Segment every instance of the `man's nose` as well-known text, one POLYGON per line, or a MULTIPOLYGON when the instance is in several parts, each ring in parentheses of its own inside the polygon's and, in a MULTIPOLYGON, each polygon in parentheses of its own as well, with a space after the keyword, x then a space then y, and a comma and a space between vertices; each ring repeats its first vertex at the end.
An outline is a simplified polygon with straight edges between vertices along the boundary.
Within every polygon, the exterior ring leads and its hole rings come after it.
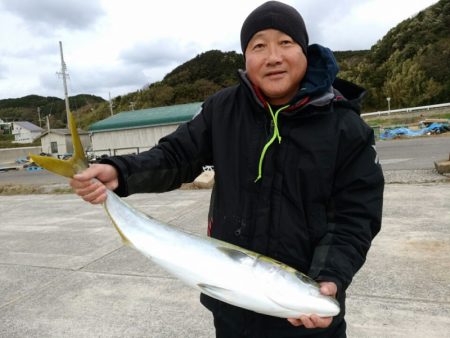
POLYGON ((274 45, 268 47, 268 62, 271 63, 277 63, 281 62, 282 58, 282 52, 278 46, 274 45))

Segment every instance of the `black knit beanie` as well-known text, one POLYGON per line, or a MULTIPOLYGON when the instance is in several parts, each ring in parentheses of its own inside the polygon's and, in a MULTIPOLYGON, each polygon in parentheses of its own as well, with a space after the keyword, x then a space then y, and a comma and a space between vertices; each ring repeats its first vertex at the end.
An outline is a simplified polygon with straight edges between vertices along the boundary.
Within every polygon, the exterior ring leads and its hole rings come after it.
POLYGON ((244 22, 241 31, 240 40, 241 38, 241 47, 244 54, 248 44, 254 34, 262 30, 273 28, 283 32, 290 36, 292 39, 300 45, 305 55, 306 55, 309 41, 307 31, 302 17, 295 8, 283 3, 276 1, 268 1, 251 12, 244 22))

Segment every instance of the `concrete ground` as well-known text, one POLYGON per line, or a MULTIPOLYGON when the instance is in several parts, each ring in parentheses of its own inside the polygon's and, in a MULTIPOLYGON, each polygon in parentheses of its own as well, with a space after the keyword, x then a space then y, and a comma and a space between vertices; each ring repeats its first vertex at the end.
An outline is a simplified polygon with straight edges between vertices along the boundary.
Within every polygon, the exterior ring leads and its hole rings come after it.
MULTIPOLYGON (((205 338, 214 336, 211 314, 198 303, 199 294, 168 275, 143 256, 122 244, 118 235, 100 206, 91 206, 72 194, 25 195, 0 196, 0 337, 140 337, 205 338)), ((383 229, 374 241, 366 263, 348 290, 347 315, 349 337, 410 337, 415 338, 450 337, 450 184, 447 179, 429 171, 400 171, 385 172, 390 183, 386 185, 383 229)), ((168 193, 135 195, 127 198, 130 204, 160 220, 199 233, 205 233, 210 190, 179 190, 168 193)))

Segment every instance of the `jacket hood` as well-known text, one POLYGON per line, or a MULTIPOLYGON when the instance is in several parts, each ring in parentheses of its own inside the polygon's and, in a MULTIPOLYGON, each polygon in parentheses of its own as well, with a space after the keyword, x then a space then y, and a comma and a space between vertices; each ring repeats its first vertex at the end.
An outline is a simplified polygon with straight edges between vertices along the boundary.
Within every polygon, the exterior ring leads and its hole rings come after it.
MULTIPOLYGON (((293 108, 304 105, 323 106, 329 104, 331 100, 335 99, 344 101, 348 100, 348 104, 351 108, 359 111, 361 101, 365 93, 364 89, 347 81, 336 78, 339 69, 336 60, 331 50, 318 44, 313 44, 308 47, 307 57, 308 65, 304 78, 300 84, 300 88, 298 92, 289 104, 293 108), (307 103, 305 104, 305 98, 308 98, 307 103)), ((265 99, 261 93, 251 83, 247 76, 245 71, 239 70, 240 79, 251 92, 255 100, 262 106, 266 105, 265 99)))
POLYGON ((308 63, 307 69, 304 77, 300 85, 300 88, 298 93, 294 100, 297 101, 302 98, 307 96, 311 97, 315 97, 328 91, 334 81, 339 70, 337 63, 331 50, 318 44, 313 44, 308 47, 307 59, 308 63))
POLYGON ((354 110, 359 114, 361 110, 361 106, 363 98, 366 94, 366 90, 359 86, 348 81, 342 79, 336 78, 333 83, 333 87, 336 99, 338 101, 343 105, 354 110))

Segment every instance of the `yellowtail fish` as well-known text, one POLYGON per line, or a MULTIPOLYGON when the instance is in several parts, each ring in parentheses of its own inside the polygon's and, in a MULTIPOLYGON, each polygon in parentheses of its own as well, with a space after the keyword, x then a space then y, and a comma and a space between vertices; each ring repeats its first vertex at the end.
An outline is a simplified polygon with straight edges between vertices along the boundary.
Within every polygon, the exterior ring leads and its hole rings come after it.
MULTIPOLYGON (((301 315, 316 314, 323 317, 336 316, 340 311, 339 303, 333 298, 319 293, 319 286, 315 281, 298 271, 278 261, 223 241, 186 232, 158 221, 133 208, 111 191, 107 191, 107 197, 104 207, 114 226, 125 244, 134 248, 186 284, 212 297, 230 304, 267 315, 284 318, 297 318, 301 315)), ((43 156, 31 155, 31 159, 40 166, 50 171, 70 178, 86 169, 88 165, 78 134, 72 114, 70 114, 69 122, 74 148, 74 155, 70 160, 64 160, 43 156)))

